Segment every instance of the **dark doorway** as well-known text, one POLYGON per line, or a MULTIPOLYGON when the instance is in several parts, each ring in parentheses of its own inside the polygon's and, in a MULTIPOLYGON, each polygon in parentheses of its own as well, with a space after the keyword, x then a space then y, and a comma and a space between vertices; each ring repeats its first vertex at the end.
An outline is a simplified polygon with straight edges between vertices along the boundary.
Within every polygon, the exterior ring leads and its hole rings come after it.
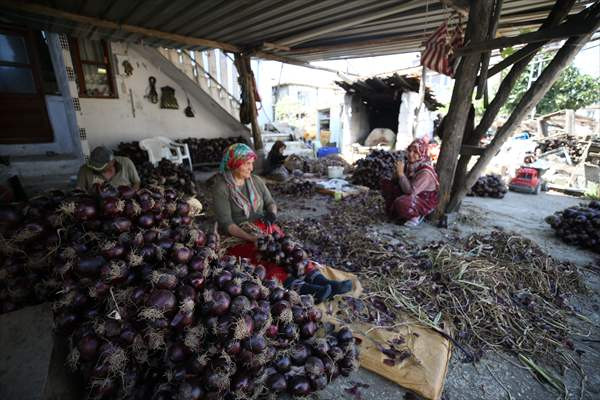
POLYGON ((38 44, 40 33, 24 29, 0 26, 0 144, 11 144, 45 143, 53 141, 53 131, 48 117, 44 95, 45 93, 40 66, 39 48, 38 44))

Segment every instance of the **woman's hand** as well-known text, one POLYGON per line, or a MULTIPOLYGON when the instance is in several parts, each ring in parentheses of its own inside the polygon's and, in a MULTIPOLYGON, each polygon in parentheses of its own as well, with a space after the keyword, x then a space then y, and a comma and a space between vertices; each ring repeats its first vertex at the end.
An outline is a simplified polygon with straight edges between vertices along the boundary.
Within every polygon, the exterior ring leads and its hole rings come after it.
POLYGON ((396 172, 399 177, 400 177, 404 175, 404 162, 400 160, 399 160, 395 162, 396 172))

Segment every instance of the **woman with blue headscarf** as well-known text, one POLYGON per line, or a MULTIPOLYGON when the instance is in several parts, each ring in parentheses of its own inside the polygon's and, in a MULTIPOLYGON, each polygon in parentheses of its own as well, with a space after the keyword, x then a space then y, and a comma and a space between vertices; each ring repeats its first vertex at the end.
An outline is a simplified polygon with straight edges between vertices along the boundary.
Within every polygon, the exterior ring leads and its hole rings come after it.
POLYGON ((307 267, 305 277, 301 278, 290 276, 284 268, 276 264, 259 260, 256 243, 259 237, 277 232, 284 235, 283 231, 275 224, 277 213, 277 207, 267 187, 261 178, 253 174, 254 162, 257 156, 250 147, 244 144, 239 143, 229 146, 225 151, 220 166, 220 173, 215 179, 213 192, 214 202, 214 208, 219 228, 222 233, 238 240, 238 242, 226 251, 230 255, 248 258, 255 264, 264 265, 267 271, 267 277, 277 279, 302 294, 312 294, 317 302, 323 301, 337 294, 342 294, 352 290, 352 285, 350 281, 332 281, 325 278, 318 270, 315 264, 311 262, 307 267))

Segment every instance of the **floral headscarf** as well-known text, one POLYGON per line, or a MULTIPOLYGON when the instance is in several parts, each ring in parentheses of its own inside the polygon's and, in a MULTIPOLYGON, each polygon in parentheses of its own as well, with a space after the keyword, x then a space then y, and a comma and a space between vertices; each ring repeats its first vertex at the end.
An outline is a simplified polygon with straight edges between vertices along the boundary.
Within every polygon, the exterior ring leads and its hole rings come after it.
POLYGON ((256 159, 256 155, 252 149, 245 144, 239 143, 230 146, 225 150, 220 165, 220 171, 224 178, 229 188, 231 197, 235 204, 243 210, 246 217, 249 217, 252 210, 257 211, 262 202, 252 178, 246 180, 245 185, 248 191, 248 198, 243 192, 240 187, 236 185, 232 175, 232 171, 236 170, 245 162, 256 159))
POLYGON ((411 180, 415 178, 417 173, 421 171, 427 171, 435 181, 437 186, 438 182, 437 174, 432 166, 431 159, 429 153, 429 142, 422 138, 414 140, 408 147, 407 152, 412 148, 415 149, 419 157, 417 161, 413 162, 407 162, 406 169, 406 176, 411 180))

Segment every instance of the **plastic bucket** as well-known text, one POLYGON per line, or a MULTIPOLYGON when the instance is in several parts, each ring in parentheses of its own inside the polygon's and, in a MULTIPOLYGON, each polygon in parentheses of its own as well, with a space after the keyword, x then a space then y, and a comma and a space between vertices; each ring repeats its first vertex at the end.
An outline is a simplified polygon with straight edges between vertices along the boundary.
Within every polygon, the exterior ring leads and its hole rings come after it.
POLYGON ((343 177, 343 174, 344 168, 340 166, 328 166, 328 176, 330 179, 341 178, 343 177))

